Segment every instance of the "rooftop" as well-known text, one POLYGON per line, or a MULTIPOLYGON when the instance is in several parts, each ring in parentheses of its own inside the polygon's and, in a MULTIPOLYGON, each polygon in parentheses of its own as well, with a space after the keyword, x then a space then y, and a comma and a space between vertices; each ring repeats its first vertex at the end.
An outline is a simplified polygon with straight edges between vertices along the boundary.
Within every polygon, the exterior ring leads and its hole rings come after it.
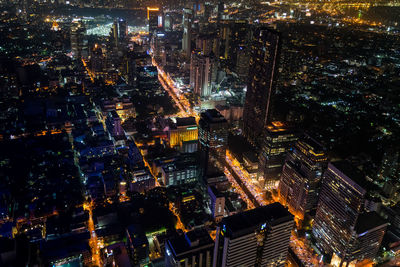
POLYGON ((387 224, 385 220, 380 217, 375 211, 371 212, 366 212, 359 215, 355 228, 356 233, 358 234, 362 234, 370 230, 387 224))
POLYGON ((178 257, 191 252, 194 250, 199 249, 205 246, 213 247, 214 243, 208 233, 206 229, 201 228, 190 231, 183 235, 179 235, 174 237, 167 240, 168 245, 173 251, 174 255, 178 257))
POLYGON ((201 114, 201 119, 206 120, 210 123, 214 123, 227 122, 225 118, 222 116, 220 112, 219 112, 215 109, 209 109, 202 113, 201 114))
POLYGON ((225 235, 235 238, 253 232, 266 222, 269 225, 274 225, 293 220, 293 215, 283 206, 279 203, 274 203, 272 204, 243 212, 227 217, 223 218, 221 223, 222 229, 226 232, 225 235))
POLYGON ((333 166, 337 169, 343 174, 349 178, 365 190, 366 190, 369 185, 368 181, 365 179, 365 175, 360 170, 353 166, 350 162, 344 160, 335 162, 328 163, 333 166))
POLYGON ((192 125, 196 126, 196 122, 195 117, 188 117, 184 118, 176 118, 176 125, 177 127, 188 126, 194 126, 192 125))

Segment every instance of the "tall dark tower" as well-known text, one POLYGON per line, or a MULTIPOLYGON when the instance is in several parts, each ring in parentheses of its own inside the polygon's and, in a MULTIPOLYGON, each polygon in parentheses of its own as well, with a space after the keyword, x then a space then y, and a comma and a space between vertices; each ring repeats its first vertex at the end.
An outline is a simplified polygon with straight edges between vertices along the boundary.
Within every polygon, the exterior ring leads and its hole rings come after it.
POLYGON ((243 131, 248 140, 258 147, 260 147, 263 136, 264 129, 270 120, 271 114, 271 105, 272 97, 275 91, 276 73, 277 73, 279 53, 280 53, 281 38, 279 32, 263 27, 255 30, 250 50, 249 78, 247 88, 246 98, 243 117, 243 131))
POLYGON ((228 133, 227 128, 227 121, 217 110, 213 109, 209 109, 202 113, 199 123, 199 146, 200 158, 201 176, 206 176, 210 168, 216 160, 218 158, 225 158, 227 142, 228 133))

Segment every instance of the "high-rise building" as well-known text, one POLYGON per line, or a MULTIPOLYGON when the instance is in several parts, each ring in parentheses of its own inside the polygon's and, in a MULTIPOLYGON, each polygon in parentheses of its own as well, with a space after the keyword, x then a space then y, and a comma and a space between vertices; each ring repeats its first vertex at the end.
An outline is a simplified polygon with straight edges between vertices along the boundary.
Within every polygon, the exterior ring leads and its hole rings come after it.
POLYGON ((249 141, 260 147, 261 141, 264 137, 264 131, 271 118, 271 105, 272 99, 275 89, 275 83, 278 66, 278 58, 279 58, 281 38, 279 33, 273 30, 266 28, 258 28, 254 32, 250 48, 249 81, 248 79, 246 98, 244 107, 243 122, 243 132, 249 141))
POLYGON ((149 262, 149 244, 143 228, 139 225, 133 224, 135 225, 129 225, 126 229, 126 234, 127 246, 129 254, 134 266, 142 266, 149 262))
POLYGON ((71 27, 70 39, 71 43, 71 47, 72 55, 77 58, 82 57, 88 57, 88 41, 85 35, 86 34, 86 30, 84 24, 81 22, 75 22, 71 27))
POLYGON ((202 54, 206 56, 210 56, 211 54, 215 54, 214 51, 214 43, 216 40, 216 35, 214 34, 200 34, 196 39, 196 49, 200 51, 201 51, 202 54))
POLYGON ((165 31, 172 31, 173 29, 173 17, 171 15, 167 14, 168 15, 165 15, 164 23, 164 27, 165 31))
POLYGON ((210 267, 212 266, 212 259, 213 253, 214 243, 207 231, 207 230, 203 228, 199 228, 188 232, 182 235, 173 237, 166 240, 165 245, 165 267, 182 267, 187 266, 210 267))
POLYGON ((184 161, 177 161, 168 163, 162 166, 161 171, 162 179, 165 186, 179 185, 193 183, 197 181, 198 173, 197 174, 198 168, 196 162, 184 161))
POLYGON ((280 197, 288 206, 291 213, 303 219, 306 213, 309 214, 315 211, 317 204, 320 184, 323 172, 327 166, 327 158, 324 149, 321 144, 320 144, 309 136, 305 136, 301 140, 297 141, 294 147, 288 153, 283 169, 279 185, 279 191, 280 197))
POLYGON ((213 109, 209 109, 202 113, 199 123, 199 141, 200 161, 201 173, 203 177, 207 175, 207 171, 212 164, 214 159, 221 157, 225 157, 226 153, 227 140, 228 134, 227 128, 228 124, 226 120, 217 110, 213 109))
POLYGON ((223 218, 217 229, 216 235, 213 264, 214 267, 237 266, 285 266, 291 234, 294 224, 293 216, 280 203, 275 203, 223 218))
POLYGON ((221 56, 227 60, 228 66, 234 69, 237 63, 237 56, 240 50, 240 49, 247 48, 248 43, 251 36, 251 30, 250 26, 246 20, 239 20, 230 22, 223 24, 222 28, 221 37, 221 45, 222 43, 221 52, 221 56))
POLYGON ((208 186, 208 193, 210 197, 211 203, 210 208, 213 216, 216 221, 218 222, 224 217, 225 209, 225 197, 215 186, 211 185, 212 186, 208 186))
POLYGON ((177 118, 175 123, 171 125, 169 131, 168 130, 169 143, 171 147, 178 147, 176 146, 183 147, 186 142, 195 141, 197 142, 198 138, 198 129, 195 118, 193 117, 189 117, 185 118, 177 118))
POLYGON ((122 19, 120 19, 117 21, 118 29, 118 37, 120 40, 124 40, 127 37, 128 33, 128 28, 126 20, 122 19))
POLYGON ((105 67, 105 57, 101 46, 97 44, 96 43, 91 51, 90 59, 90 63, 92 72, 97 73, 101 73, 104 71, 105 67))
POLYGON ((316 240, 317 247, 324 253, 332 257, 332 264, 336 266, 341 266, 366 259, 372 259, 378 251, 387 225, 384 223, 372 213, 364 213, 364 206, 367 183, 363 174, 344 160, 339 162, 329 163, 328 168, 324 173, 316 215, 314 221, 313 234, 316 240), (368 216, 369 220, 365 220, 368 216))
POLYGON ((159 27, 159 23, 160 9, 157 7, 147 7, 147 16, 149 27, 149 33, 152 35, 159 27))
POLYGON ((115 20, 113 23, 112 30, 111 28, 112 45, 116 48, 118 48, 120 45, 120 41, 124 40, 127 35, 127 28, 126 21, 125 21, 122 19, 118 20, 115 20))
POLYGON ((249 70, 249 56, 248 47, 246 46, 239 46, 239 48, 236 54, 236 61, 234 70, 243 82, 244 81, 248 78, 249 70))
POLYGON ((183 11, 183 27, 182 46, 182 50, 187 58, 188 59, 189 59, 191 54, 192 48, 191 46, 192 30, 193 10, 191 9, 185 8, 183 11))
POLYGON ((199 53, 191 53, 190 76, 190 83, 194 90, 194 94, 200 97, 206 97, 210 96, 212 91, 212 87, 216 80, 217 73, 216 70, 216 66, 215 62, 213 58, 209 56, 204 56, 199 53))
POLYGON ((109 112, 109 113, 106 119, 106 123, 107 129, 109 133, 112 137, 123 136, 124 136, 124 132, 122 127, 121 124, 121 119, 117 113, 117 112, 113 110, 114 111, 109 112))
POLYGON ((278 121, 274 121, 267 125, 265 131, 265 136, 262 143, 259 157, 258 178, 263 185, 268 188, 275 188, 280 178, 285 160, 288 151, 294 144, 298 138, 295 129, 289 125, 278 121))

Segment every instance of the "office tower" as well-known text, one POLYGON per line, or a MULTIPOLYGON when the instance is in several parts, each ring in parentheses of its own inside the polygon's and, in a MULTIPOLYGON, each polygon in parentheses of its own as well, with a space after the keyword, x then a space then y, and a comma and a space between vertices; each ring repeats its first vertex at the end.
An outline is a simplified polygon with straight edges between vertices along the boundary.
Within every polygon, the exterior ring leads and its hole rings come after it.
POLYGON ((206 56, 211 56, 209 55, 214 54, 213 49, 216 36, 215 34, 201 34, 197 36, 196 41, 196 49, 200 51, 201 53, 202 54, 206 56))
POLYGON ((121 124, 121 120, 116 111, 114 110, 110 112, 109 113, 106 119, 106 123, 107 129, 109 133, 112 137, 120 136, 124 136, 124 132, 122 127, 121 124))
POLYGON ((221 39, 222 47, 222 52, 221 56, 225 59, 228 65, 232 69, 234 69, 237 63, 237 56, 240 50, 248 47, 248 42, 251 36, 251 30, 250 26, 246 20, 237 20, 239 21, 229 22, 222 25, 221 39))
POLYGON ((204 56, 199 53, 191 53, 190 76, 190 83, 193 89, 195 95, 201 97, 209 97, 212 91, 212 87, 216 80, 216 76, 217 72, 216 64, 213 58, 209 56, 204 56))
POLYGON ((213 161, 217 158, 225 158, 226 155, 226 151, 228 132, 227 130, 228 124, 226 120, 217 110, 213 109, 209 109, 202 113, 201 114, 199 124, 199 140, 200 162, 201 173, 204 178, 208 173, 209 166, 213 166, 213 161))
POLYGON ((249 56, 248 47, 246 46, 239 46, 239 48, 236 54, 236 61, 235 65, 234 70, 243 82, 244 81, 248 78, 249 70, 249 56))
POLYGON ((159 27, 159 23, 160 9, 156 7, 147 7, 147 16, 149 27, 149 32, 151 36, 159 27))
POLYGON ((175 123, 171 124, 169 129, 168 134, 169 143, 171 147, 178 147, 181 151, 185 153, 189 153, 197 151, 198 135, 198 128, 194 117, 189 117, 185 118, 177 118, 175 123))
POLYGON ((344 160, 339 162, 329 163, 328 167, 323 176, 320 195, 316 215, 314 221, 313 232, 316 242, 317 247, 324 253, 332 256, 333 264, 339 266, 353 262, 361 261, 368 258, 373 258, 379 250, 381 240, 385 232, 386 225, 379 220, 373 213, 363 213, 363 206, 365 201, 366 189, 367 183, 363 174, 344 160), (365 218, 371 218, 366 221, 365 218))
POLYGON ((211 202, 210 208, 213 216, 216 222, 217 222, 221 221, 224 216, 225 208, 225 197, 215 186, 211 185, 209 186, 208 187, 208 192, 211 202))
POLYGON ((165 14, 164 27, 165 31, 172 31, 173 29, 173 19, 171 15, 167 14, 166 16, 165 14))
POLYGON ((206 229, 202 228, 198 228, 200 229, 193 230, 181 235, 170 238, 165 242, 165 267, 182 267, 187 266, 208 267, 212 267, 212 260, 214 244, 206 229))
POLYGON ((250 54, 249 77, 244 108, 243 121, 243 134, 254 144, 259 147, 264 136, 264 132, 266 125, 271 121, 271 105, 272 99, 275 89, 275 83, 278 66, 278 60, 280 49, 280 33, 267 28, 257 28, 254 33, 250 49, 250 54))
POLYGON ((295 129, 289 125, 278 121, 274 121, 267 125, 265 131, 264 138, 261 146, 261 150, 259 156, 259 167, 258 169, 259 173, 258 178, 262 184, 264 184, 266 188, 271 189, 276 187, 281 175, 287 152, 294 144, 298 137, 295 129))
POLYGON ((223 1, 219 1, 218 3, 217 10, 217 24, 218 28, 219 28, 222 17, 222 13, 224 12, 224 5, 223 1))
POLYGON ((118 22, 115 20, 113 23, 113 25, 111 29, 111 36, 112 46, 114 47, 118 47, 119 40, 118 36, 119 32, 118 27, 118 22))
POLYGON ((279 185, 279 192, 281 200, 287 204, 291 213, 300 218, 303 219, 306 213, 309 214, 316 209, 318 199, 320 183, 322 176, 322 174, 327 166, 327 159, 323 146, 309 136, 304 136, 301 140, 297 141, 295 145, 288 154, 284 165, 279 185))
POLYGON ((182 39, 182 50, 184 53, 187 59, 189 59, 191 54, 192 48, 191 46, 192 30, 193 10, 186 8, 183 11, 183 30, 184 28, 182 39))
POLYGON ((88 57, 88 40, 87 40, 85 35, 86 31, 84 24, 81 22, 72 23, 70 36, 71 46, 72 55, 77 58, 82 57, 88 57))
POLYGON ((119 40, 125 40, 128 34, 128 28, 126 20, 122 19, 119 19, 118 22, 118 36, 119 40))
POLYGON ((100 45, 96 44, 95 45, 91 51, 90 62, 91 67, 91 71, 95 73, 101 73, 104 71, 105 65, 105 57, 103 54, 102 48, 100 45))
POLYGON ((194 161, 189 158, 186 160, 184 159, 178 160, 164 164, 161 168, 161 175, 164 185, 167 186, 187 184, 194 183, 197 181, 198 175, 198 164, 194 161))
POLYGON ((275 266, 285 266, 291 234, 294 224, 293 216, 280 203, 275 203, 250 210, 227 217, 223 218, 217 229, 214 252, 213 267, 238 266, 275 266))

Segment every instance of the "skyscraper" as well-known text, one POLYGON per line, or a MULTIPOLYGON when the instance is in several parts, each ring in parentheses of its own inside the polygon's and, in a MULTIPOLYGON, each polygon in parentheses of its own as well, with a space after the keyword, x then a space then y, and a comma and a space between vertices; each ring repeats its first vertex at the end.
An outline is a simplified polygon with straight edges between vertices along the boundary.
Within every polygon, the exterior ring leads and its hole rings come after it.
POLYGON ((160 9, 156 7, 147 7, 147 16, 149 27, 149 32, 151 36, 156 30, 157 30, 159 25, 159 21, 160 9))
POLYGON ((128 29, 126 20, 122 19, 119 19, 118 22, 118 37, 120 40, 124 40, 127 37, 128 33, 128 29))
POLYGON ((258 179, 268 188, 275 188, 280 178, 287 153, 287 152, 294 144, 298 138, 296 130, 289 125, 278 121, 274 121, 267 125, 264 131, 264 138, 261 144, 261 150, 259 156, 258 179))
POLYGON ((198 137, 198 129, 195 118, 193 117, 188 117, 186 118, 176 118, 176 123, 171 124, 168 133, 169 143, 171 147, 181 147, 185 146, 185 143, 190 142, 196 142, 197 145, 198 137))
POLYGON ((334 265, 340 265, 352 262, 374 257, 378 251, 387 225, 381 221, 374 213, 364 213, 364 207, 367 183, 363 174, 358 170, 345 161, 340 161, 333 163, 329 163, 328 168, 324 173, 316 215, 314 221, 313 234, 316 240, 316 244, 318 248, 328 255, 333 256, 334 265))
POLYGON ((305 214, 315 211, 317 205, 320 182, 322 177, 322 174, 327 165, 327 158, 323 148, 321 145, 309 136, 305 136, 295 144, 294 148, 288 153, 279 184, 279 193, 282 200, 287 203, 288 206, 291 213, 301 218, 304 218, 305 214))
POLYGON ((88 41, 85 35, 86 31, 84 24, 81 22, 72 23, 70 37, 71 45, 71 49, 73 56, 78 58, 81 57, 88 57, 88 41))
POLYGON ((182 50, 187 58, 188 59, 190 58, 192 46, 191 48, 192 29, 193 11, 192 9, 185 8, 183 11, 183 30, 184 28, 182 39, 182 50))
POLYGON ((228 64, 231 69, 235 68, 237 61, 237 56, 240 51, 247 47, 251 35, 251 31, 250 24, 245 20, 238 20, 236 21, 227 23, 222 25, 221 39, 222 45, 222 52, 221 56, 226 59, 228 64))
POLYGON ((258 146, 260 146, 265 127, 271 118, 271 106, 272 96, 275 90, 275 83, 278 66, 278 60, 280 49, 280 34, 273 30, 266 28, 257 28, 254 33, 250 49, 250 54, 249 77, 244 108, 243 121, 243 131, 248 140, 258 146))
POLYGON ((190 83, 193 88, 195 95, 201 97, 207 97, 211 95, 212 87, 213 83, 215 83, 216 77, 216 69, 215 62, 213 58, 209 56, 204 56, 199 53, 191 53, 190 76, 190 83))
POLYGON ((294 226, 293 216, 279 203, 272 204, 247 211, 223 218, 217 229, 214 252, 213 267, 238 266, 285 266, 291 233, 294 226))
POLYGON ((226 120, 217 110, 213 109, 209 109, 202 113, 200 118, 199 125, 199 141, 200 163, 201 172, 202 176, 206 175, 210 165, 213 163, 213 159, 220 157, 225 157, 226 153, 227 139, 228 136, 227 127, 228 124, 226 120))

